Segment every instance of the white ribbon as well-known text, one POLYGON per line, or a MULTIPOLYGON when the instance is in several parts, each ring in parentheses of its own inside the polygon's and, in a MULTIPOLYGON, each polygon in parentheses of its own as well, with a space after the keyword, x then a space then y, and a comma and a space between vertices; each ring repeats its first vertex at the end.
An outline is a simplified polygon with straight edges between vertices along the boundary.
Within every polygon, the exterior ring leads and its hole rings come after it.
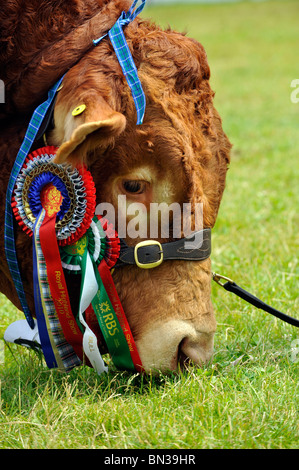
POLYGON ((82 270, 83 284, 81 295, 79 310, 79 319, 81 323, 85 328, 85 331, 83 335, 83 349, 92 366, 100 376, 104 372, 108 372, 108 368, 105 364, 99 351, 96 337, 85 321, 83 314, 88 307, 98 291, 98 284, 96 279, 92 262, 89 254, 87 254, 86 265, 86 271, 82 270))

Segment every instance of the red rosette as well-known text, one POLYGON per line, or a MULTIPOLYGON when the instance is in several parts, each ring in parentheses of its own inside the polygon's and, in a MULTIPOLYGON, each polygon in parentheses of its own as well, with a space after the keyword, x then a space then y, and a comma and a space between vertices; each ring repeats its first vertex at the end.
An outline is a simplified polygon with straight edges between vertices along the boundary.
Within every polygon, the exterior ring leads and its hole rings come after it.
POLYGON ((97 217, 99 220, 106 235, 106 247, 105 251, 104 258, 109 268, 112 269, 115 265, 119 257, 120 251, 120 241, 117 233, 112 224, 105 218, 101 216, 97 215, 97 217))
POLYGON ((96 201, 96 189, 91 174, 84 165, 73 169, 70 165, 59 165, 54 164, 51 157, 55 155, 58 148, 54 146, 46 146, 33 151, 26 157, 18 178, 19 189, 15 188, 11 203, 12 209, 17 222, 24 232, 32 237, 35 216, 28 209, 27 192, 33 180, 40 174, 44 172, 50 172, 60 179, 69 193, 68 196, 73 203, 73 207, 72 211, 65 220, 56 225, 56 229, 58 244, 62 246, 74 244, 84 235, 90 226, 95 213, 96 201), (68 226, 72 226, 74 230, 69 230, 68 237, 64 238, 61 230, 68 226), (24 196, 20 194, 21 189, 25 196, 26 203, 25 208, 22 200, 24 196), (23 192, 26 185, 25 194, 23 192), (16 190, 18 194, 16 197, 16 190))

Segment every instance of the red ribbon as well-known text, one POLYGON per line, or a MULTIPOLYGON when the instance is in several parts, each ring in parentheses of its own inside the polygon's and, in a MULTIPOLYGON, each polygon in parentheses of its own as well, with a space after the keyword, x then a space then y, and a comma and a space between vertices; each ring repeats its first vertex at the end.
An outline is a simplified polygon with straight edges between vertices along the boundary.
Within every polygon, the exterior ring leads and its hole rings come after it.
POLYGON ((44 220, 40 228, 40 241, 47 268, 48 280, 52 297, 59 320, 66 340, 73 348, 78 357, 83 361, 83 353, 82 346, 83 336, 72 313, 68 292, 61 262, 59 250, 57 242, 55 227, 56 218, 56 214, 50 218, 46 212, 44 220))

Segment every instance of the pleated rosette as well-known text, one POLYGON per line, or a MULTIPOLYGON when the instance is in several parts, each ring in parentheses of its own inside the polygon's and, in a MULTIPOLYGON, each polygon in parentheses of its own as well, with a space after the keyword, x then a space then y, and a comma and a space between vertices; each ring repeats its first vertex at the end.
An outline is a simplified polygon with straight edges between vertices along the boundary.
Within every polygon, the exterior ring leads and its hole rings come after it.
POLYGON ((58 245, 71 245, 81 238, 89 227, 95 211, 95 187, 90 172, 84 167, 74 168, 70 165, 62 165, 53 163, 57 148, 53 147, 45 147, 34 151, 27 157, 16 182, 12 203, 13 212, 19 224, 26 233, 32 236, 35 222, 42 208, 47 204, 48 210, 53 211, 53 207, 60 201, 59 210, 56 216, 55 228, 58 245))

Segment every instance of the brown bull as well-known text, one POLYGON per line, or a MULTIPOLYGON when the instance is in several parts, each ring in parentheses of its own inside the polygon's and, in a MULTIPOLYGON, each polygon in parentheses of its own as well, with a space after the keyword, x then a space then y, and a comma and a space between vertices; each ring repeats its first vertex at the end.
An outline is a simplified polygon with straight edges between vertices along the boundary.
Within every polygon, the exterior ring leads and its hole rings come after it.
MULTIPOLYGON (((48 0, 30 1, 11 0, 1 7, 0 78, 4 81, 6 101, 0 108, 1 219, 4 220, 4 204, 9 175, 33 110, 56 80, 66 72, 55 106, 54 128, 46 133, 46 143, 59 147, 55 161, 76 163, 83 160, 91 171, 97 189, 97 203, 108 202, 117 207, 119 194, 127 197, 127 203, 142 202, 148 211, 151 203, 191 203, 193 209, 197 203, 203 203, 203 228, 214 228, 224 186, 231 145, 222 129, 221 120, 213 105, 213 93, 209 84, 210 72, 205 51, 199 43, 177 32, 170 30, 164 31, 149 21, 136 19, 125 28, 125 35, 134 59, 146 97, 146 112, 142 126, 136 126, 136 111, 131 93, 109 39, 105 39, 96 47, 92 47, 92 40, 106 33, 120 16, 121 11, 130 9, 131 2, 124 0, 78 0, 54 2, 48 0), (73 117, 72 110, 81 105, 87 106, 81 114, 73 117)), ((188 358, 198 364, 211 360, 216 323, 211 300, 211 267, 210 258, 203 261, 166 261, 156 268, 144 270, 136 266, 122 267, 115 270, 113 278, 145 369, 174 370, 188 358)), ((25 291, 30 309, 34 311, 31 240, 17 227, 15 233, 18 258, 25 291)), ((1 238, 0 290, 20 309, 20 305, 5 259, 2 225, 1 238)), ((135 245, 140 239, 131 239, 128 235, 125 240, 128 245, 135 245)), ((155 238, 161 242, 171 241, 171 234, 169 239, 155 238)))

